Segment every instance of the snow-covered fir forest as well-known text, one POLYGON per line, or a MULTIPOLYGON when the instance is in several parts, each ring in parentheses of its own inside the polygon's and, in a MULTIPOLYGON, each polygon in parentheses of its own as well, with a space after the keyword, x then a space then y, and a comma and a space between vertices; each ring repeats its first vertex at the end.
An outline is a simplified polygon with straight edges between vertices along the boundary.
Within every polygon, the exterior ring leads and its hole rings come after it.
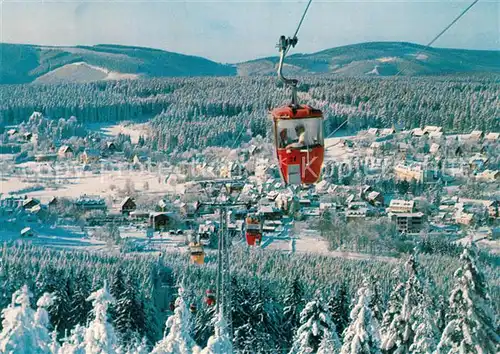
MULTIPOLYGON (((18 124, 36 111, 50 117, 77 117, 80 123, 110 122, 140 118, 152 118, 153 134, 147 143, 154 150, 170 151, 176 148, 184 150, 214 145, 224 145, 229 141, 238 143, 247 137, 241 133, 242 128, 251 129, 254 136, 259 134, 265 137, 269 128, 267 116, 268 108, 287 101, 288 95, 281 84, 274 79, 265 77, 235 78, 179 78, 100 82, 84 84, 32 85, 4 85, 0 87, 0 124, 18 124)), ((394 124, 403 129, 429 125, 443 126, 448 132, 467 132, 473 129, 499 131, 498 108, 500 104, 500 85, 496 79, 484 77, 380 78, 341 78, 328 76, 300 77, 299 95, 302 102, 309 103, 322 110, 325 116, 325 133, 328 134, 349 117, 347 128, 351 131, 369 127, 390 127, 394 124)))
POLYGON ((474 245, 462 249, 460 257, 455 257, 418 252, 397 263, 349 260, 308 255, 300 256, 236 248, 232 256, 231 302, 230 325, 216 313, 216 306, 209 306, 203 301, 204 290, 210 287, 216 272, 214 259, 209 259, 205 268, 190 264, 185 254, 168 253, 158 258, 147 256, 107 256, 88 252, 60 251, 24 245, 6 245, 2 247, 0 270, 2 320, 0 336, 0 353, 301 353, 497 353, 499 348, 497 313, 500 296, 499 287, 498 261, 485 263, 474 245), (155 304, 169 293, 175 300, 167 314, 158 314, 155 304), (168 317, 164 324, 158 319, 168 317))

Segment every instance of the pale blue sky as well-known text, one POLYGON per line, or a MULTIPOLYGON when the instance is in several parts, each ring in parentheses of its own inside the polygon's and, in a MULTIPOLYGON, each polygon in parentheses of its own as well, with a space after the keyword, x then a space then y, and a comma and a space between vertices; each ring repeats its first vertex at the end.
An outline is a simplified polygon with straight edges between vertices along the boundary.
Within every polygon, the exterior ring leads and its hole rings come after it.
MULTIPOLYGON (((275 44, 280 34, 292 35, 307 1, 233 1, 162 1, 154 0, 134 1, 112 0, 91 1, 71 0, 59 1, 23 0, 0 0, 0 16, 1 24, 0 41, 6 42, 57 45, 112 43, 154 47, 176 52, 202 56, 222 62, 235 62, 278 54, 275 44)), ((299 35, 299 44, 292 52, 312 52, 336 46, 367 41, 406 41, 424 44, 429 41, 470 3, 459 0, 418 1, 414 0, 394 1, 314 0, 299 35)), ((500 49, 500 0, 480 0, 454 27, 436 42, 434 46, 476 49, 500 49)))

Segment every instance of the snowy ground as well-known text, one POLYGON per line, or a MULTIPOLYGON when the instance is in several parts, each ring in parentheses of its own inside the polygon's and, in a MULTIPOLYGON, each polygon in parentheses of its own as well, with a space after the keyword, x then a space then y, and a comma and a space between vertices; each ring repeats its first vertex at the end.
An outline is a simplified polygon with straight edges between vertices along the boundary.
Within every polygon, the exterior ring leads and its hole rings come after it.
POLYGON ((121 133, 122 134, 129 135, 131 138, 131 142, 134 144, 138 142, 139 136, 149 136, 150 132, 149 124, 146 122, 138 123, 134 123, 123 122, 116 124, 89 124, 87 127, 91 130, 100 131, 104 136, 112 137, 116 136, 121 133))
MULTIPOLYGON (((500 240, 488 240, 485 235, 478 235, 480 234, 473 236, 473 240, 478 246, 479 247, 485 249, 494 254, 496 254, 500 255, 500 240)), ((470 236, 468 236, 463 238, 456 241, 454 242, 456 243, 464 246, 468 244, 470 241, 470 236)))
POLYGON ((361 253, 338 251, 330 251, 328 248, 328 242, 317 235, 317 230, 301 230, 298 234, 295 240, 295 245, 292 246, 292 239, 287 236, 263 236, 262 247, 263 249, 280 250, 284 252, 291 252, 293 247, 295 248, 295 254, 310 253, 348 259, 359 260, 374 260, 388 262, 396 262, 399 260, 393 257, 379 256, 361 253))
MULTIPOLYGON (((165 176, 158 172, 145 170, 132 170, 128 164, 111 163, 116 170, 107 170, 99 167, 100 173, 96 174, 92 171, 83 171, 83 166, 76 162, 55 171, 51 165, 45 163, 30 162, 16 165, 17 171, 6 173, 2 171, 1 194, 26 195, 37 198, 44 202, 54 196, 59 197, 77 197, 83 194, 94 195, 98 194, 104 197, 113 196, 117 189, 123 189, 129 179, 137 190, 147 194, 160 195, 175 191, 174 188, 164 183, 165 176), (30 188, 40 187, 44 189, 30 191, 30 188), (144 186, 147 181, 148 187, 145 191, 144 186)), ((105 165, 105 161, 100 161, 105 165)))

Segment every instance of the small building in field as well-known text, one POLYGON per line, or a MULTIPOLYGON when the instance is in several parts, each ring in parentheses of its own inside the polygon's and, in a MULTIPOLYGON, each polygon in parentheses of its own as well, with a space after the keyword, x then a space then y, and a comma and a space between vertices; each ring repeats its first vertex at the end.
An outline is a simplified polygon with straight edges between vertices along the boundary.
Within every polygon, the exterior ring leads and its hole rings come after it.
POLYGON ((27 132, 23 134, 24 139, 27 141, 31 141, 31 140, 33 136, 34 135, 30 132, 27 132))
POLYGON ((33 237, 36 235, 30 227, 25 227, 20 231, 20 235, 22 238, 26 238, 33 237))
POLYGON ((172 213, 164 212, 154 212, 149 214, 149 226, 153 228, 155 230, 167 230, 173 227, 175 223, 175 219, 173 214, 172 213))
POLYGON ((91 149, 85 149, 83 153, 80 155, 80 159, 82 163, 87 164, 94 162, 96 162, 100 160, 100 154, 97 150, 91 149))
POLYGON ((119 209, 122 214, 128 214, 133 211, 136 210, 136 204, 133 198, 131 197, 125 197, 122 201, 119 206, 119 209))
POLYGON ((64 145, 60 147, 57 154, 60 159, 67 159, 72 158, 74 153, 73 149, 69 146, 68 145, 64 145))
POLYGON ((32 208, 35 206, 40 204, 40 201, 34 198, 25 198, 23 202, 23 209, 27 210, 32 208))

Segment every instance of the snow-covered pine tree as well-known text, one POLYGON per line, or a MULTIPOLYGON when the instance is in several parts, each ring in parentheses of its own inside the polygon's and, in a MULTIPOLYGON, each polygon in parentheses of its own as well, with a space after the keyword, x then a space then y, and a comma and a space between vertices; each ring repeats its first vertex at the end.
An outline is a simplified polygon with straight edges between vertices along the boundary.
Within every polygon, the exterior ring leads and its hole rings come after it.
POLYGON ((140 339, 139 341, 137 337, 134 337, 131 341, 131 342, 127 347, 125 351, 125 354, 149 354, 150 352, 147 341, 147 340, 144 336, 141 341, 140 339))
POLYGON ((194 338, 196 342, 200 345, 204 345, 208 340, 214 332, 214 326, 213 319, 216 318, 215 314, 216 306, 204 306, 197 311, 196 316, 194 320, 194 338))
POLYGON ((404 288, 404 296, 400 314, 396 316, 385 331, 382 338, 381 349, 386 353, 408 353, 410 347, 413 343, 415 334, 414 329, 418 326, 420 318, 416 317, 416 312, 418 305, 424 303, 424 306, 432 306, 425 301, 429 299, 424 296, 422 283, 417 272, 417 264, 414 256, 412 254, 405 265, 409 275, 404 288))
POLYGON ((89 278, 87 272, 82 270, 76 276, 74 283, 74 290, 72 296, 70 300, 70 309, 68 322, 70 323, 70 328, 75 328, 76 325, 86 326, 89 315, 92 309, 92 305, 87 299, 90 294, 91 283, 89 278))
POLYGON ((57 337, 58 335, 57 331, 55 330, 54 329, 51 333, 51 340, 49 344, 49 352, 52 354, 59 354, 60 352, 60 348, 61 348, 57 337))
POLYGON ((329 301, 328 307, 332 317, 332 319, 336 326, 337 332, 341 335, 347 327, 349 323, 349 306, 350 300, 348 294, 348 290, 347 285, 343 282, 335 293, 333 291, 329 301))
POLYGON ((439 332, 436 323, 436 319, 431 314, 429 310, 427 301, 422 301, 417 306, 415 313, 415 320, 412 327, 414 334, 413 342, 408 351, 413 354, 422 354, 435 353, 437 345, 437 338, 439 338, 439 332))
POLYGON ((71 330, 71 335, 63 339, 63 343, 58 354, 86 354, 85 347, 85 327, 78 324, 71 330))
POLYGON ((228 333, 228 328, 227 323, 223 317, 221 312, 218 312, 216 320, 214 326, 215 330, 214 335, 209 338, 207 344, 206 348, 201 351, 201 354, 232 354, 233 350, 232 343, 228 333))
POLYGON ((238 352, 243 350, 246 346, 248 340, 252 335, 253 328, 249 322, 250 316, 253 310, 252 303, 255 299, 244 285, 237 281, 236 277, 232 277, 232 283, 231 287, 232 291, 232 322, 234 331, 233 342, 233 346, 238 352))
POLYGON ((50 308, 53 304, 54 300, 53 294, 45 293, 37 300, 37 310, 34 316, 34 322, 35 332, 37 336, 37 342, 42 343, 47 343, 49 349, 52 353, 56 353, 57 343, 57 339, 54 341, 49 331, 50 321, 49 314, 46 308, 50 308), (54 347, 51 350, 50 347, 54 347))
POLYGON ((143 306, 137 297, 136 291, 137 291, 132 279, 129 276, 125 282, 123 279, 123 273, 120 271, 115 274, 115 279, 112 286, 111 291, 116 300, 113 310, 114 321, 113 322, 115 328, 124 342, 129 342, 135 333, 139 334, 140 338, 145 335, 146 329, 146 320, 143 306))
POLYGON ((290 346, 293 340, 294 331, 298 328, 300 321, 300 314, 304 307, 305 303, 303 290, 298 277, 294 277, 293 281, 288 285, 283 302, 283 318, 285 337, 287 344, 290 346))
POLYGON ((371 292, 365 283, 358 291, 357 294, 358 298, 356 303, 350 314, 351 322, 344 332, 344 341, 340 353, 343 354, 376 354, 380 353, 380 334, 370 306, 371 296, 371 292))
POLYGON ((399 316, 401 312, 404 295, 404 283, 398 283, 393 290, 390 295, 386 310, 384 313, 381 325, 381 337, 384 337, 389 330, 389 328, 394 319, 399 316))
POLYGON ((0 352, 7 354, 25 353, 44 354, 50 353, 49 348, 50 341, 43 340, 43 335, 38 332, 42 332, 40 327, 35 325, 35 312, 30 306, 30 298, 32 295, 29 291, 27 285, 23 285, 21 289, 16 291, 12 296, 12 302, 7 308, 2 310, 2 330, 0 333, 0 352))
POLYGON ((500 337, 497 331, 497 325, 496 315, 492 306, 487 282, 484 275, 476 264, 476 248, 473 244, 464 250, 460 258, 461 265, 454 274, 455 284, 449 299, 450 319, 443 332, 438 348, 438 353, 469 353, 473 354, 496 353, 500 352, 500 337))
POLYGON ((166 332, 169 328, 168 334, 159 342, 155 346, 151 354, 191 354, 200 350, 191 336, 191 314, 187 305, 184 299, 184 289, 181 285, 179 288, 179 294, 176 300, 174 314, 167 319, 166 324, 166 332))
POLYGON ((380 323, 382 321, 383 311, 383 305, 381 296, 380 291, 380 283, 378 278, 376 277, 372 277, 371 284, 372 293, 370 305, 371 308, 375 319, 380 323))
POLYGON ((103 288, 91 293, 87 300, 92 301, 93 307, 92 311, 94 318, 89 324, 85 331, 84 341, 86 353, 99 354, 111 354, 119 352, 119 344, 112 324, 108 322, 108 311, 109 305, 115 301, 108 289, 107 283, 105 280, 103 288))
POLYGON ((326 336, 330 336, 332 341, 337 348, 340 347, 340 343, 334 322, 332 320, 330 313, 319 292, 317 292, 314 299, 307 303, 300 315, 300 326, 297 330, 294 339, 293 345, 290 354, 300 354, 316 352, 318 349, 322 340, 326 336), (328 332, 330 334, 324 334, 328 332))
POLYGON ((71 278, 64 276, 64 272, 58 272, 55 276, 60 279, 56 284, 56 288, 52 289, 53 304, 48 309, 50 316, 52 327, 56 329, 58 333, 58 337, 61 338, 68 329, 72 328, 69 320, 70 312, 70 298, 72 297, 71 278))
POLYGON ((316 354, 334 354, 339 352, 340 348, 340 342, 338 339, 338 337, 335 339, 330 331, 325 331, 322 339, 319 346, 318 350, 316 354))

